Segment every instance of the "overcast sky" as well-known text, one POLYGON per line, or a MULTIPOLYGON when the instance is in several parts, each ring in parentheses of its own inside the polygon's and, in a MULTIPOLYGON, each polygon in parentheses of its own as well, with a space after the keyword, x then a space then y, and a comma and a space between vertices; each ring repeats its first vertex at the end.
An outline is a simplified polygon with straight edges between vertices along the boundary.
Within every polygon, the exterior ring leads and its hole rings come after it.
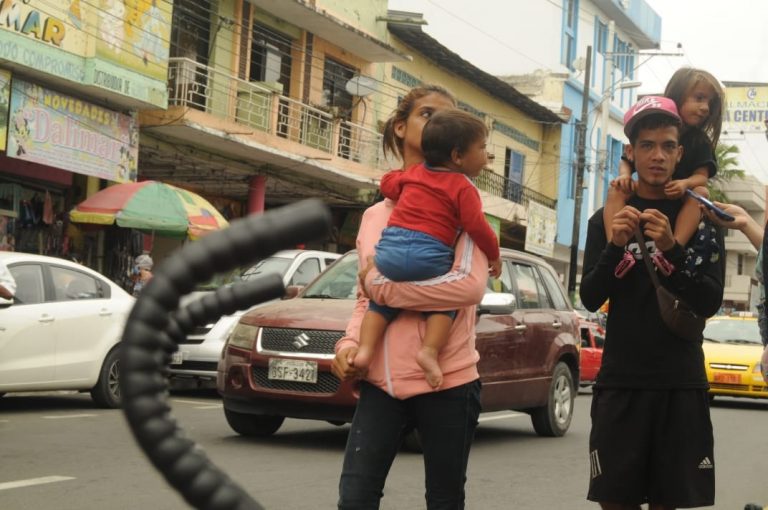
MULTIPOLYGON (((722 81, 768 81, 768 0, 645 0, 662 18, 662 34, 661 51, 676 52, 678 42, 682 45, 683 57, 654 56, 638 70, 643 82, 640 92, 659 91, 677 67, 688 65, 707 69, 722 81)), ((511 74, 505 61, 525 59, 526 48, 515 48, 504 39, 509 30, 504 19, 519 14, 515 11, 503 12, 506 2, 497 0, 389 0, 389 9, 422 12, 429 24, 424 29, 443 44, 484 70, 496 75, 511 74)), ((539 66, 531 62, 532 70, 539 66)), ((545 2, 550 0, 527 0, 545 2)))
MULTIPOLYGON (((662 21, 661 52, 676 52, 679 43, 684 56, 655 56, 649 59, 642 56, 638 74, 643 86, 638 89, 640 93, 662 92, 667 81, 676 69, 686 65, 705 69, 711 72, 721 81, 747 81, 768 83, 768 0, 644 0, 658 13, 662 21)), ((509 28, 505 19, 519 15, 518 11, 506 6, 506 0, 389 0, 389 9, 423 13, 428 23, 424 30, 446 46, 480 68, 494 75, 511 74, 509 62, 529 60, 532 71, 543 66, 529 58, 530 50, 515 47, 507 35, 509 28)), ((743 164, 764 182, 768 182, 768 143, 761 134, 747 137, 742 148, 743 164)), ((526 0, 546 3, 551 0, 526 0)))

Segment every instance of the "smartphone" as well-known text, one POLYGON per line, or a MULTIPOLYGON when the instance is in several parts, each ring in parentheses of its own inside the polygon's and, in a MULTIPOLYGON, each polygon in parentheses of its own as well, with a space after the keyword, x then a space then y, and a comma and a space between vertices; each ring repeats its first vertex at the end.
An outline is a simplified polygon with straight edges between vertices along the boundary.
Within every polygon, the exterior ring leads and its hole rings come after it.
POLYGON ((690 188, 685 191, 688 195, 697 200, 701 203, 711 211, 719 218, 725 221, 734 221, 735 218, 718 207, 708 199, 694 192, 690 188))

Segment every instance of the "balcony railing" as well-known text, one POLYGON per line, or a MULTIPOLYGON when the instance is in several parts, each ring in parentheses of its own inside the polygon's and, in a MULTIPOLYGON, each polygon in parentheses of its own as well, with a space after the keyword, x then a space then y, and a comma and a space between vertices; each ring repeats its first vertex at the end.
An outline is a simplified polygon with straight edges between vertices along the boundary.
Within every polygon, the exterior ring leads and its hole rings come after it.
POLYGON ((382 136, 374 130, 334 116, 325 111, 283 95, 268 84, 250 82, 187 58, 170 58, 169 63, 169 105, 193 108, 221 118, 234 121, 250 128, 268 133, 349 160, 371 167, 377 168, 382 160, 381 147, 382 136))
POLYGON ((556 200, 548 197, 544 195, 513 181, 508 179, 501 175, 486 169, 474 180, 478 188, 494 196, 501 197, 513 202, 526 206, 532 201, 553 209, 556 207, 556 200))

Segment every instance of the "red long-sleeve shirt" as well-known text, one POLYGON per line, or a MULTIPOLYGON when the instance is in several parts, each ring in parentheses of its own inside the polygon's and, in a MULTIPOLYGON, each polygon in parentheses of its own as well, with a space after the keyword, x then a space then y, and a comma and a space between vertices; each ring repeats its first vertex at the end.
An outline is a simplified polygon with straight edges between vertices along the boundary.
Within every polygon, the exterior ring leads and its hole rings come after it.
POLYGON ((433 236, 449 246, 453 246, 460 228, 469 234, 490 261, 500 258, 498 239, 485 218, 479 193, 473 183, 463 174, 446 170, 430 169, 423 164, 418 164, 403 170, 390 171, 383 176, 380 185, 383 195, 397 202, 387 226, 395 226, 417 231, 433 236))

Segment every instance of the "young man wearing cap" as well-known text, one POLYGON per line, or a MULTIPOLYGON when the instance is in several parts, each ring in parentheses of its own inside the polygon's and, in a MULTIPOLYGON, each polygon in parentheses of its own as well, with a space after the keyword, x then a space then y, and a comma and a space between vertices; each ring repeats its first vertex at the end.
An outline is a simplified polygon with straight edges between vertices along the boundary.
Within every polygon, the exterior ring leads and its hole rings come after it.
POLYGON ((714 471, 713 438, 701 341, 693 342, 677 337, 661 320, 656 293, 634 236, 636 227, 642 232, 662 284, 704 317, 712 316, 720 308, 723 292, 722 252, 713 262, 700 265, 695 275, 683 270, 686 255, 671 231, 683 202, 666 198, 664 189, 683 153, 679 142, 681 121, 673 101, 662 97, 649 97, 630 109, 625 119, 625 133, 631 142, 626 155, 635 166, 638 178, 634 194, 610 221, 611 241, 607 242, 602 210, 598 210, 589 220, 580 291, 581 300, 588 310, 595 311, 609 298, 611 303, 601 369, 594 387, 591 414, 590 455, 591 475, 588 498, 608 510, 638 509, 646 502, 652 510, 714 505, 714 471))

